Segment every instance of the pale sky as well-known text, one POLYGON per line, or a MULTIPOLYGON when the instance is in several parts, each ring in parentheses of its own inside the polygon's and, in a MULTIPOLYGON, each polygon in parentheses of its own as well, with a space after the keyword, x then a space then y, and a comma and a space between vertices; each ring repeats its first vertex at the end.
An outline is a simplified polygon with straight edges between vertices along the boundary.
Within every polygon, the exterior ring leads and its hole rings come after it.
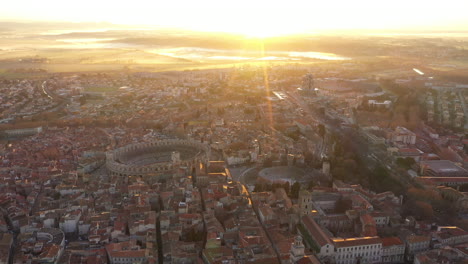
POLYGON ((87 22, 96 22, 103 21, 120 24, 141 24, 177 27, 199 30, 254 34, 280 34, 310 32, 316 30, 339 29, 398 29, 451 30, 468 30, 468 0, 421 1, 417 0, 324 0, 320 1, 312 0, 288 0, 284 1, 264 0, 239 0, 235 1, 213 0, 168 0, 164 1, 156 0, 149 1, 141 0, 82 0, 78 1, 56 0, 11 0, 2 2, 0 10, 0 20, 28 19, 33 20, 87 22))

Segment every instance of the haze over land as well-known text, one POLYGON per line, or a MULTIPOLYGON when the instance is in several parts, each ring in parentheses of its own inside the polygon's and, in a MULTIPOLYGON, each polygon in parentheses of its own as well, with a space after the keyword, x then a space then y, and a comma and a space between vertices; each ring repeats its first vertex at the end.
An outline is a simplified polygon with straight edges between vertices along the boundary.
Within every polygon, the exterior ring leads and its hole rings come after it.
POLYGON ((365 30, 355 36, 352 31, 328 32, 308 34, 295 34, 286 36, 256 37, 231 33, 194 31, 164 27, 119 25, 108 23, 32 22, 0 22, 0 64, 2 73, 27 69, 40 71, 55 72, 107 70, 120 70, 124 68, 136 71, 154 71, 228 67, 238 64, 279 63, 312 63, 358 61, 390 62, 394 59, 410 60, 412 63, 425 64, 425 55, 421 56, 418 51, 422 48, 453 52, 450 58, 444 57, 439 63, 465 66, 466 46, 467 33, 462 31, 447 32, 443 33, 436 31, 383 31, 365 30))

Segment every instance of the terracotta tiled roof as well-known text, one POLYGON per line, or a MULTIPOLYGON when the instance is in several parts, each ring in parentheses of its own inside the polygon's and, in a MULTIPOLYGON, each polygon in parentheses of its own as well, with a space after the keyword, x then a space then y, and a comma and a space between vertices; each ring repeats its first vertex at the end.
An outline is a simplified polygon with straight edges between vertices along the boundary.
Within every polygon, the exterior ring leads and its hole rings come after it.
POLYGON ((426 236, 419 236, 413 235, 415 236, 410 236, 406 238, 406 241, 409 243, 416 243, 428 241, 430 240, 430 237, 426 236))
POLYGON ((331 240, 325 233, 317 223, 309 216, 303 216, 302 219, 303 224, 304 222, 305 228, 306 228, 313 238, 321 247, 327 244, 331 244, 331 240))
POLYGON ((403 245, 403 242, 397 237, 386 237, 381 239, 382 241, 382 245, 383 247, 387 247, 397 245, 403 245))
POLYGON ((347 247, 358 246, 376 244, 381 244, 382 242, 381 238, 375 237, 359 237, 359 238, 339 239, 334 239, 333 241, 335 245, 335 247, 347 247))

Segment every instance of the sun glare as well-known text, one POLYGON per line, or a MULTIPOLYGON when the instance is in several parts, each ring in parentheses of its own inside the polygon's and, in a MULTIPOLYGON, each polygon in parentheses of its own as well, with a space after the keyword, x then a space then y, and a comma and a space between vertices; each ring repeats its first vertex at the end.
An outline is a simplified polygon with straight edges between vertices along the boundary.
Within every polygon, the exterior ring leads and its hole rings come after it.
POLYGON ((274 28, 264 26, 262 27, 243 26, 238 28, 234 28, 231 30, 235 33, 237 33, 247 36, 245 37, 257 38, 261 39, 271 37, 275 37, 283 35, 291 34, 293 32, 281 32, 274 28))
POLYGON ((292 0, 288 1, 240 0, 233 2, 228 2, 216 0, 204 0, 194 1, 178 0, 161 2, 157 1, 136 0, 132 1, 104 1, 84 0, 70 8, 68 1, 51 0, 37 1, 29 0, 5 1, 0 14, 3 19, 22 18, 52 21, 57 20, 81 22, 104 21, 117 24, 146 25, 173 27, 205 31, 213 31, 245 34, 246 36, 263 38, 273 36, 340 29, 390 29, 423 27, 432 29, 445 27, 454 30, 466 27, 467 18, 465 12, 468 7, 468 1, 452 0, 445 0, 443 7, 436 1, 428 1, 416 0, 412 1, 400 0, 385 2, 369 0, 343 1, 339 0, 319 1, 292 0), (420 11, 423 5, 424 12, 420 11))

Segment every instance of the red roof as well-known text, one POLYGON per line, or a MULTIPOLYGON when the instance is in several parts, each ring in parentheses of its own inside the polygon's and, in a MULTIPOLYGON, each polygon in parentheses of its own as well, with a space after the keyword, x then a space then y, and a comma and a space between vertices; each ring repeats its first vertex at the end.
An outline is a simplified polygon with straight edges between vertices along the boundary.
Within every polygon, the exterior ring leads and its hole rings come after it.
POLYGON ((441 231, 444 231, 450 233, 451 236, 463 236, 468 234, 468 232, 458 227, 445 227, 441 228, 441 231))
POLYGON ((440 183, 451 182, 464 183, 468 183, 468 177, 429 177, 426 176, 422 177, 418 177, 423 180, 428 180, 434 182, 440 183))
POLYGON ((308 257, 306 256, 300 259, 295 263, 299 264, 311 264, 313 263, 311 259, 308 257))
POLYGON ((414 154, 419 154, 423 153, 418 149, 414 148, 403 148, 399 149, 400 154, 401 153, 414 154))
POLYGON ((111 253, 111 257, 114 258, 144 258, 146 250, 142 249, 140 250, 132 250, 118 251, 114 251, 111 253))
POLYGON ((114 224, 114 229, 117 230, 124 230, 125 228, 125 222, 117 221, 114 224))
POLYGON ((367 214, 363 214, 365 215, 361 215, 361 221, 363 225, 374 225, 375 227, 375 223, 376 224, 374 219, 371 215, 367 214))
POLYGON ((411 235, 413 236, 408 236, 406 239, 407 243, 417 243, 421 242, 430 241, 430 237, 428 236, 423 236, 411 235))
POLYGON ((333 241, 335 245, 335 247, 339 248, 340 247, 349 247, 367 245, 377 244, 381 244, 382 242, 381 238, 377 237, 360 237, 360 238, 340 239, 334 239, 333 241))
POLYGON ((397 245, 403 245, 403 242, 397 237, 386 237, 381 239, 382 241, 382 245, 383 247, 387 247, 397 245))
POLYGON ((184 214, 179 214, 179 218, 184 219, 196 219, 200 218, 200 215, 196 214, 192 214, 186 213, 184 214))
POLYGON ((305 227, 311 235, 313 238, 321 247, 327 244, 331 244, 331 239, 324 233, 322 229, 311 217, 307 215, 302 217, 302 222, 304 223, 305 227))

